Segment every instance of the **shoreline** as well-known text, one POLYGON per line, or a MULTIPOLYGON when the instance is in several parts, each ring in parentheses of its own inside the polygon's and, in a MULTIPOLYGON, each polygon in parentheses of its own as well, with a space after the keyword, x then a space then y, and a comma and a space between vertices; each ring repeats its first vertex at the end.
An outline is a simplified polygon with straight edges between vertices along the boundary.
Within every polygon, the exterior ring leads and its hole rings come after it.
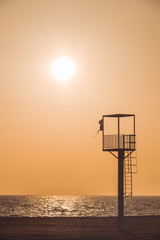
POLYGON ((142 240, 156 240, 160 239, 160 216, 125 216, 124 218, 125 226, 123 231, 117 231, 117 217, 0 217, 0 240, 8 240, 10 239, 15 240, 19 239, 20 240, 32 239, 36 240, 55 239, 62 239, 66 240, 73 239, 110 239, 108 240, 117 239, 122 239, 127 240, 131 239, 142 240))

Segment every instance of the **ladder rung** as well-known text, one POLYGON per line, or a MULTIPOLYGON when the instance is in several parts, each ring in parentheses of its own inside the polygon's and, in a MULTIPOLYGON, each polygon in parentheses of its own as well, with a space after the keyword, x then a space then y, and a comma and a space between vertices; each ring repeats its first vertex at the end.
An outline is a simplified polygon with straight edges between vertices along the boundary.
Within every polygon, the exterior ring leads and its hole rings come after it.
POLYGON ((126 196, 126 197, 130 195, 133 193, 128 193, 129 195, 125 194, 126 196))

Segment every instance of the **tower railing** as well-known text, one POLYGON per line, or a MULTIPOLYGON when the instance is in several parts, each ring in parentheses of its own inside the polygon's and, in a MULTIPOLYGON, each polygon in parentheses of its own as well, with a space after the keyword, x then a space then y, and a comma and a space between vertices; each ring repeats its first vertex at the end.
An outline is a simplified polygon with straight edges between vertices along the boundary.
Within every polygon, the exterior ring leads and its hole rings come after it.
POLYGON ((135 150, 136 140, 136 135, 131 134, 129 135, 120 134, 118 137, 118 134, 113 134, 115 135, 104 135, 103 138, 103 150, 106 151, 110 150, 111 151, 118 151, 119 149, 123 149, 125 151, 133 151, 135 150))

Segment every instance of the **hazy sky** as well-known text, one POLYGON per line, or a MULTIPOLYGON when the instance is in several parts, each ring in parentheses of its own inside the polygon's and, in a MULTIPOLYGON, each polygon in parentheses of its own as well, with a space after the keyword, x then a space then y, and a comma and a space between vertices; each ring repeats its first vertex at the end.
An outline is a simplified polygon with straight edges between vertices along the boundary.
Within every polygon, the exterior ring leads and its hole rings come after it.
POLYGON ((117 194, 118 163, 116 159, 108 153, 102 152, 101 133, 95 138, 94 136, 98 129, 98 122, 103 114, 122 113, 136 113, 137 152, 138 156, 138 173, 134 178, 133 193, 141 195, 146 194, 160 195, 160 153, 159 149, 160 139, 160 4, 158 0, 25 0, 0 0, 0 107, 1 111, 0 138, 0 194, 47 194, 64 195, 97 194, 106 195, 117 194), (53 78, 51 74, 51 63, 61 55, 71 58, 76 64, 76 75, 67 82, 62 83, 53 78))

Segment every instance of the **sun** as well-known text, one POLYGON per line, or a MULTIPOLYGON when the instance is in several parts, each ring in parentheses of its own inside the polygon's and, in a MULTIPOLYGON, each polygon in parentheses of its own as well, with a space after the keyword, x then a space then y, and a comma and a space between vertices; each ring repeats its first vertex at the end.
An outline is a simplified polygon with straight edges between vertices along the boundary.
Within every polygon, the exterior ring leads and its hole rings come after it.
POLYGON ((66 57, 60 57, 58 58, 53 62, 51 66, 51 70, 53 77, 62 82, 68 81, 70 79, 74 76, 75 72, 75 65, 73 61, 66 57))

